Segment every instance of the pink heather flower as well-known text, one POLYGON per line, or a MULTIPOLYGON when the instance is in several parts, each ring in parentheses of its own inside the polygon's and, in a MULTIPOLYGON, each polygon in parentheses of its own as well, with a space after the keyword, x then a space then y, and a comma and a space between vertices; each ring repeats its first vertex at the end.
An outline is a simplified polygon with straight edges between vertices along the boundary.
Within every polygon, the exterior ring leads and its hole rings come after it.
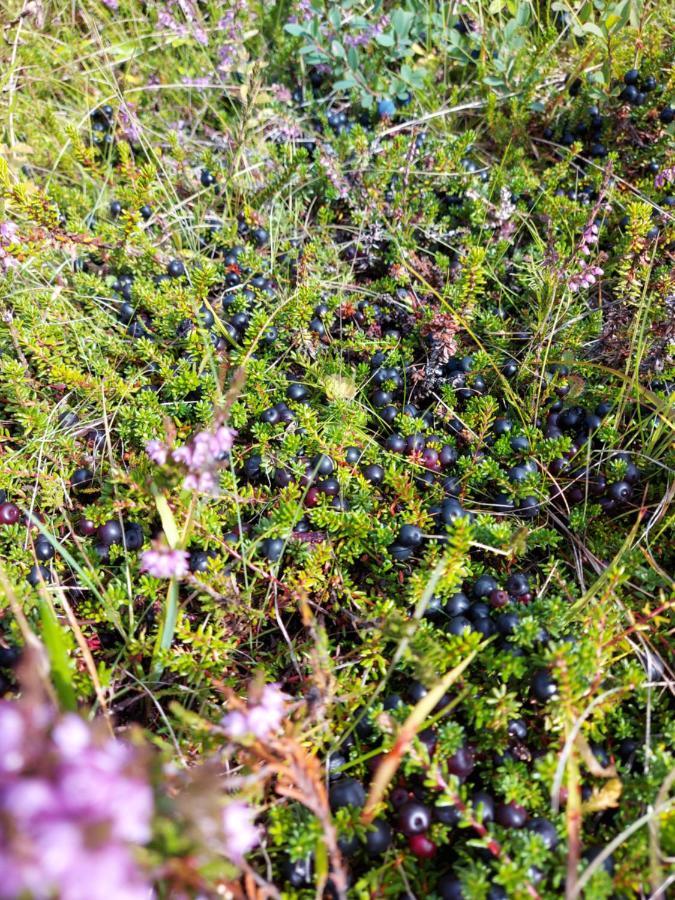
POLYGON ((194 77, 184 76, 182 82, 184 85, 200 90, 208 87, 212 85, 211 76, 205 75, 203 76, 194 77))
POLYGON ((5 244, 11 243, 15 238, 18 230, 16 224, 9 220, 0 223, 0 241, 5 244))
POLYGON ((579 251, 584 255, 589 255, 591 251, 591 245, 596 244, 598 240, 598 226, 594 222, 585 227, 584 231, 583 231, 579 247, 579 251))
POLYGON ((25 731, 24 726, 24 720, 17 708, 7 705, 3 708, 2 719, 3 727, 0 731, 0 777, 6 773, 17 771, 25 764, 23 745, 25 731))
POLYGON ((165 0, 165 8, 159 11, 158 24, 160 28, 164 28, 182 37, 187 38, 191 37, 202 45, 208 45, 208 35, 199 22, 199 18, 194 0, 165 0), (179 21, 175 14, 180 16, 185 21, 179 21))
POLYGON ((284 85, 276 83, 270 84, 270 90, 275 99, 279 102, 284 103, 290 103, 292 99, 291 91, 284 85))
POLYGON ((572 292, 577 292, 582 289, 590 287, 596 282, 597 278, 604 274, 604 270, 598 266, 586 266, 581 272, 572 276, 567 283, 572 292))
POLYGON ((236 432, 224 425, 212 431, 204 431, 196 433, 189 442, 170 451, 165 443, 155 440, 148 442, 145 449, 149 457, 159 465, 165 465, 169 460, 183 467, 186 471, 183 483, 183 489, 213 495, 218 495, 218 470, 232 448, 236 432))
POLYGON ((140 141, 142 132, 141 126, 133 108, 128 104, 125 106, 121 106, 118 111, 118 121, 125 137, 130 143, 137 143, 140 141))
POLYGON ((220 426, 214 431, 202 431, 193 436, 189 443, 173 450, 171 456, 173 461, 184 466, 187 470, 183 485, 184 489, 217 495, 218 489, 218 469, 232 448, 236 432, 226 426, 220 426))
POLYGON ((674 166, 661 170, 655 177, 654 184, 655 188, 659 189, 674 181, 675 181, 675 166, 674 166))
POLYGON ((102 0, 103 4, 111 11, 114 12, 118 11, 119 5, 117 0, 102 0))
POLYGON ((7 248, 15 241, 17 234, 17 227, 15 223, 9 220, 0 223, 0 271, 7 271, 18 266, 19 262, 7 248))
POLYGON ((158 465, 163 465, 166 463, 168 456, 168 449, 164 443, 158 440, 152 440, 147 442, 145 448, 147 454, 152 461, 158 465))
POLYGON ((260 837, 259 831, 254 824, 255 811, 241 801, 232 801, 223 809, 222 818, 222 825, 225 842, 225 853, 235 864, 239 864, 243 861, 243 857, 259 843, 260 837))
POLYGON ((58 717, 52 708, 23 701, 0 701, 0 900, 9 900, 26 895, 36 898, 57 896, 62 900, 106 900, 111 897, 127 900, 151 900, 153 890, 134 860, 133 846, 149 841, 154 804, 153 793, 138 762, 135 749, 113 738, 102 738, 96 730, 73 713, 58 717))
POLYGON ((230 738, 235 739, 248 735, 261 739, 266 738, 280 729, 285 713, 285 706, 288 696, 282 692, 276 684, 264 685, 259 698, 247 706, 246 710, 235 710, 226 714, 221 721, 224 731, 230 738))
POLYGON ((208 471, 197 473, 190 473, 186 475, 183 481, 183 489, 216 496, 218 492, 218 483, 215 473, 208 471))
POLYGON ((145 551, 141 556, 141 571, 159 579, 174 578, 180 578, 186 575, 189 570, 188 560, 189 556, 186 551, 161 546, 145 551))

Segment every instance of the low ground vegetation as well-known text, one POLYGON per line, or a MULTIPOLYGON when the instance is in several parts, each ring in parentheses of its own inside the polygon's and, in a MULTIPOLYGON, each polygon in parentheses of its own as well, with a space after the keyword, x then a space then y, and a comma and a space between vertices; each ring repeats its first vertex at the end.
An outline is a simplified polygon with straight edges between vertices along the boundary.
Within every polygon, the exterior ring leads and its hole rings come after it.
POLYGON ((566 2, 366 3, 91 0, 9 3, 4 15, 0 175, 0 898, 216 897, 655 898, 668 896, 675 854, 673 675, 673 347, 675 336, 672 8, 649 0, 566 2))

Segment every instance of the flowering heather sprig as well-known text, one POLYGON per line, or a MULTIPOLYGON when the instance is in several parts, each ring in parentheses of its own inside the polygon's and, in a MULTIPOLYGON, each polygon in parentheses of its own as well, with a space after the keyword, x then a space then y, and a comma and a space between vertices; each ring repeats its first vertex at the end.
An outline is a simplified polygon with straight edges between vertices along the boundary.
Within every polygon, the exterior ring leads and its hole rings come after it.
POLYGON ((247 0, 236 0, 229 7, 218 23, 219 38, 221 42, 218 49, 218 56, 219 60, 217 68, 221 73, 236 63, 238 54, 243 44, 244 34, 244 16, 248 9, 247 0))
POLYGON ((655 188, 659 189, 664 187, 675 180, 675 166, 666 168, 661 171, 655 176, 654 183, 655 188))
POLYGON ((259 843, 260 835, 258 828, 254 825, 255 811, 245 803, 241 801, 231 801, 224 807, 222 815, 222 826, 225 844, 224 851, 228 858, 237 865, 241 865, 245 854, 249 852, 259 843))
POLYGON ((248 703, 244 710, 234 710, 226 714, 220 722, 227 736, 235 740, 249 736, 253 736, 259 739, 264 739, 279 731, 285 714, 285 705, 289 698, 279 688, 277 684, 270 684, 263 687, 258 698, 248 703))
POLYGON ((141 138, 142 130, 138 119, 135 113, 135 108, 128 104, 120 106, 118 113, 118 121, 124 137, 131 143, 138 143, 141 138))
POLYGON ((208 43, 208 35, 200 23, 195 3, 191 0, 166 0, 165 8, 161 9, 158 16, 158 25, 184 38, 192 38, 205 47, 208 43), (180 11, 184 21, 179 21, 175 14, 180 11))
POLYGON ((146 443, 146 452, 150 459, 158 465, 164 465, 167 461, 169 452, 167 446, 162 442, 158 440, 152 440, 146 443))
POLYGON ((284 85, 277 83, 270 84, 270 92, 277 101, 283 103, 290 103, 292 99, 291 91, 284 85))
POLYGON ((171 549, 163 545, 158 545, 152 549, 144 551, 141 557, 141 571, 159 579, 178 578, 184 577, 189 570, 189 554, 185 550, 171 549))
POLYGON ((596 282, 597 278, 603 275, 604 271, 601 267, 588 265, 581 272, 571 276, 568 282, 568 286, 572 292, 577 292, 582 289, 590 287, 596 282))
POLYGON ((311 0, 296 0, 293 12, 287 19, 288 24, 295 24, 299 22, 303 22, 312 17, 315 13, 312 6, 311 0))
POLYGON ((579 247, 579 251, 584 255, 589 255, 591 252, 591 246, 598 242, 598 225, 591 223, 584 228, 579 247))
POLYGON ((119 7, 118 0, 102 0, 103 4, 112 12, 117 12, 119 7))
POLYGON ((213 431, 202 431, 193 436, 190 442, 172 450, 165 444, 157 440, 152 440, 146 444, 146 451, 151 460, 159 465, 166 465, 170 460, 184 467, 186 473, 183 482, 184 489, 207 493, 215 496, 218 492, 218 470, 232 447, 236 432, 226 426, 219 426, 213 431))
POLYGON ((19 265, 18 260, 13 256, 8 248, 15 242, 17 231, 17 227, 15 223, 9 220, 0 223, 0 270, 6 271, 19 265))
POLYGON ((339 164, 334 155, 332 155, 328 147, 322 145, 319 154, 319 160, 326 176, 332 185, 336 192, 338 197, 343 198, 347 197, 350 192, 350 185, 341 172, 339 168, 339 164))
POLYGON ((154 799, 136 750, 116 739, 101 736, 95 726, 90 726, 74 713, 60 717, 47 706, 2 700, 0 704, 0 899, 5 900, 27 895, 39 898, 57 896, 62 900, 102 900, 113 897, 125 900, 149 900, 153 895, 152 889, 133 857, 132 845, 145 844, 150 838, 154 799))

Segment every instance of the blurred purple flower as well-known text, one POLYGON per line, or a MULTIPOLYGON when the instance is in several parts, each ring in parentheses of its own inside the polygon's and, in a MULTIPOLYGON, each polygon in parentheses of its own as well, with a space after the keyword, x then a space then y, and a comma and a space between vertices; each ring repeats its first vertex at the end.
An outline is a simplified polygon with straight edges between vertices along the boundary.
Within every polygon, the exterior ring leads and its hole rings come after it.
POLYGON ((280 729, 285 713, 285 705, 289 697, 281 691, 277 684, 270 684, 263 687, 259 697, 248 704, 246 710, 235 710, 226 714, 221 721, 222 726, 226 734, 232 739, 236 739, 251 735, 259 739, 265 739, 280 729))
POLYGON ((218 494, 218 470, 226 458, 233 445, 236 432, 226 426, 219 426, 213 431, 198 432, 189 442, 170 451, 166 444, 155 439, 146 444, 146 453, 157 465, 165 465, 169 460, 184 467, 187 471, 183 480, 183 488, 213 495, 218 494))
POLYGON ((189 555, 187 551, 158 546, 150 550, 144 551, 141 556, 141 571, 159 579, 180 578, 186 575, 189 570, 189 555))
POLYGON ((130 105, 123 105, 118 110, 118 121, 121 129, 126 139, 131 143, 138 143, 141 137, 142 129, 134 110, 130 105))
POLYGON ((17 232, 17 227, 15 223, 9 220, 0 223, 0 240, 4 243, 10 243, 15 239, 17 232))
POLYGON ((132 845, 149 841, 154 800, 135 749, 112 738, 103 738, 97 730, 72 713, 59 718, 48 706, 4 701, 0 705, 0 899, 9 900, 25 894, 38 898, 57 896, 62 900, 101 900, 112 897, 128 900, 150 900, 153 890, 134 860, 132 845))
POLYGON ((184 38, 192 38, 204 46, 208 44, 208 35, 199 22, 199 17, 194 0, 165 0, 165 8, 158 13, 158 23, 159 27, 166 29, 184 38), (183 21, 179 21, 175 14, 180 14, 183 21))
POLYGON ((236 61, 238 53, 242 47, 245 33, 244 22, 244 15, 248 9, 247 0, 234 0, 219 21, 217 26, 221 43, 218 49, 219 62, 217 68, 221 72, 232 66, 236 61))
POLYGON ((168 456, 168 448, 164 443, 158 440, 152 440, 146 443, 146 453, 152 461, 158 465, 163 465, 166 463, 168 456))
POLYGON ((118 0, 102 0, 103 4, 112 12, 117 12, 119 7, 118 0))
POLYGON ((19 265, 19 262, 11 253, 8 248, 16 239, 17 233, 17 227, 15 223, 9 220, 0 223, 0 270, 6 271, 19 265))
POLYGON ((260 837, 259 831, 254 824, 255 811, 246 804, 240 801, 232 801, 223 809, 222 818, 222 825, 225 842, 225 853, 235 864, 241 864, 243 857, 259 843, 260 837))
POLYGON ((675 166, 666 168, 656 174, 654 182, 655 188, 659 189, 674 181, 675 181, 675 166))
POLYGON ((315 14, 315 11, 313 10, 311 0, 296 0, 293 11, 293 14, 286 19, 289 24, 294 24, 300 22, 304 22, 315 14))

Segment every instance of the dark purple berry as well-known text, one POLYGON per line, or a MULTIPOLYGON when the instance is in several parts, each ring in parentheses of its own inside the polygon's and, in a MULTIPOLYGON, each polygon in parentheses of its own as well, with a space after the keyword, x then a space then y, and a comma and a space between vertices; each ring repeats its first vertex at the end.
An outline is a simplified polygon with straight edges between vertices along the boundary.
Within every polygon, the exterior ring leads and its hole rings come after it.
POLYGON ((335 782, 331 787, 329 794, 330 808, 334 812, 338 809, 348 806, 359 808, 364 806, 366 798, 365 792, 362 784, 354 778, 345 778, 335 782))
POLYGON ((20 515, 20 510, 16 505, 10 502, 5 502, 0 505, 0 525, 12 525, 19 521, 20 515))
POLYGON ((392 841, 392 829, 386 819, 378 818, 372 822, 372 829, 367 832, 366 837, 366 850, 369 855, 374 856, 378 856, 385 853, 390 846, 392 841))
POLYGON ((398 811, 398 825, 403 834, 410 836, 421 833, 427 830, 431 823, 431 812, 428 806, 415 801, 409 801, 401 806, 398 811))
POLYGON ((547 849, 552 850, 558 845, 558 836, 556 828, 550 820, 542 817, 538 817, 529 821, 527 828, 532 832, 539 835, 547 849))
POLYGON ((111 519, 102 525, 97 529, 97 533, 100 543, 104 546, 109 547, 113 545, 122 543, 123 535, 123 529, 119 521, 115 519, 111 519))
POLYGON ((525 824, 528 817, 525 808, 514 802, 506 804, 500 804, 496 807, 495 814, 495 818, 496 822, 504 827, 511 828, 522 828, 525 824))
POLYGON ((546 702, 556 695, 557 691, 557 686, 555 681, 551 675, 546 669, 536 671, 531 681, 532 692, 535 698, 541 702, 546 702))
POLYGON ((468 747, 464 746, 459 748, 447 761, 448 772, 455 775, 462 780, 466 780, 473 770, 475 763, 473 751, 468 747))

